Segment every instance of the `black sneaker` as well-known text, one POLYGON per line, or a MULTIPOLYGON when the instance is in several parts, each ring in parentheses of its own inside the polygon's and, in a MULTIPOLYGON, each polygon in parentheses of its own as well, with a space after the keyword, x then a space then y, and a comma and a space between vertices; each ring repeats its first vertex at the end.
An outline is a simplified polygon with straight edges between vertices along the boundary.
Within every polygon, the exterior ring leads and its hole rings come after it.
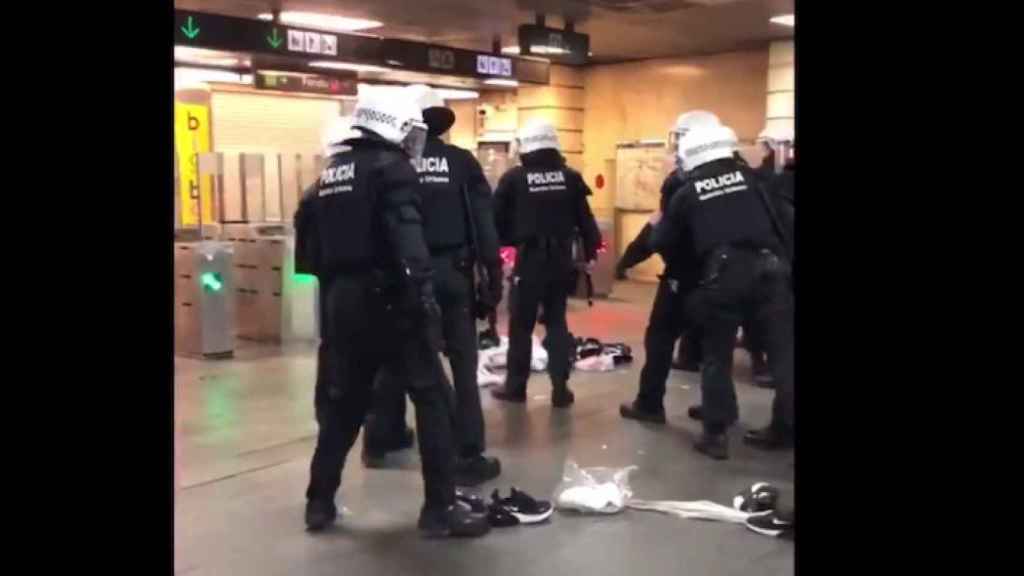
POLYGON ((791 538, 795 535, 795 523, 791 520, 782 517, 774 511, 769 513, 750 515, 746 521, 746 525, 749 529, 761 534, 774 537, 791 538))
POLYGON ((487 511, 487 518, 490 526, 499 528, 515 526, 520 524, 519 519, 504 507, 497 505, 490 505, 487 511))
POLYGON ((334 523, 337 516, 337 510, 333 501, 323 500, 308 500, 305 512, 305 522, 309 531, 319 531, 334 523))
POLYGON ((492 479, 501 474, 501 466, 500 462, 497 458, 489 457, 482 455, 477 455, 470 458, 459 458, 456 463, 455 472, 455 483, 459 486, 475 486, 492 479))
POLYGON ((546 520, 552 515, 554 508, 550 502, 542 500, 537 500, 524 492, 520 491, 513 487, 508 498, 501 498, 499 490, 494 490, 491 497, 491 508, 498 508, 505 511, 516 519, 519 523, 526 524, 540 523, 546 520))
POLYGON ((725 434, 710 434, 705 431, 694 444, 696 450, 716 460, 725 460, 729 458, 728 449, 728 442, 725 434))
POLYGON ((575 400, 575 396, 573 392, 565 386, 564 388, 554 390, 552 394, 552 405, 556 408, 566 408, 572 405, 575 400))
POLYGON ((758 482, 735 496, 733 502, 733 507, 738 511, 755 514, 771 511, 775 510, 779 495, 778 489, 768 483, 762 482, 758 482))
POLYGON ((520 392, 510 390, 506 385, 500 385, 491 389, 491 393, 494 398, 500 400, 509 402, 524 403, 526 402, 526 395, 525 390, 520 392))
POLYGON ((490 526, 485 515, 480 513, 474 513, 469 504, 457 500, 455 504, 441 510, 430 510, 422 508, 417 527, 428 537, 477 537, 482 536, 490 530, 490 526))
POLYGON ((659 424, 666 424, 666 419, 665 414, 663 409, 656 412, 649 411, 641 407, 637 401, 630 403, 624 403, 620 405, 620 416, 627 419, 631 419, 659 424))
POLYGON ((769 426, 761 429, 750 430, 744 435, 743 439, 745 443, 753 447, 764 450, 779 450, 791 448, 793 445, 793 436, 772 426, 769 426))
POLYGON ((489 510, 485 499, 478 495, 465 491, 460 488, 456 487, 455 492, 456 501, 461 502, 469 506, 471 512, 478 514, 485 514, 489 510))

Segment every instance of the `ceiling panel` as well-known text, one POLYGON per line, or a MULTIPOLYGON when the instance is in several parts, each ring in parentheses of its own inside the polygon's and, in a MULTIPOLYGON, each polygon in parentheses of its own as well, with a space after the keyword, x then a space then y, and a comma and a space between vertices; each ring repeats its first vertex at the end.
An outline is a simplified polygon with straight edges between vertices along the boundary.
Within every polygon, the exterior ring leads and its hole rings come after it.
POLYGON ((304 10, 380 20, 385 26, 366 32, 382 36, 405 38, 476 50, 490 50, 494 35, 500 36, 504 46, 515 44, 519 24, 532 22, 537 11, 547 13, 549 26, 562 27, 566 16, 574 20, 578 30, 590 34, 594 62, 609 62, 648 58, 718 52, 764 44, 771 40, 793 37, 793 28, 769 23, 770 16, 793 12, 793 0, 403 0, 216 0, 175 0, 175 7, 253 18, 258 14, 279 7, 286 10, 304 10))

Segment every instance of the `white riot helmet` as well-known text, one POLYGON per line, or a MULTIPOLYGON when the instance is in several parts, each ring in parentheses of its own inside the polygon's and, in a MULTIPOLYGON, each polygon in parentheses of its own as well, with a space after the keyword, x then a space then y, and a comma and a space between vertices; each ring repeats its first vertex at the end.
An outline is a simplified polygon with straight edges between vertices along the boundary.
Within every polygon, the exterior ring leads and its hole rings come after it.
POLYGON ((788 159, 792 160, 795 136, 792 126, 774 124, 763 129, 756 140, 764 147, 765 159, 773 162, 773 168, 776 173, 781 172, 788 159))
POLYGON ((422 154, 426 139, 427 126, 423 121, 422 113, 409 92, 398 94, 378 94, 359 97, 353 115, 352 127, 371 131, 386 140, 401 147, 413 158, 419 158, 422 154))
POLYGON ((515 142, 518 154, 526 154, 544 149, 553 149, 560 152, 560 146, 556 131, 552 124, 545 120, 535 120, 528 123, 518 131, 515 142))
POLYGON ((324 155, 329 157, 344 151, 349 147, 341 145, 345 140, 359 136, 358 132, 352 129, 351 120, 340 116, 333 116, 328 121, 322 134, 321 143, 324 155))
POLYGON ((715 160, 733 157, 738 145, 737 135, 729 126, 718 125, 716 126, 702 126, 690 129, 685 136, 680 139, 678 153, 684 170, 691 171, 700 166, 715 160))
POLYGON ((694 110, 682 114, 678 116, 675 124, 669 135, 669 148, 674 151, 678 149, 678 145, 679 139, 686 135, 691 129, 701 126, 717 126, 721 124, 720 120, 714 113, 703 110, 694 110))
POLYGON ((413 96, 422 113, 424 122, 428 127, 429 136, 440 136, 449 130, 454 124, 456 119, 454 111, 447 107, 445 101, 435 89, 423 84, 415 84, 407 88, 413 96))

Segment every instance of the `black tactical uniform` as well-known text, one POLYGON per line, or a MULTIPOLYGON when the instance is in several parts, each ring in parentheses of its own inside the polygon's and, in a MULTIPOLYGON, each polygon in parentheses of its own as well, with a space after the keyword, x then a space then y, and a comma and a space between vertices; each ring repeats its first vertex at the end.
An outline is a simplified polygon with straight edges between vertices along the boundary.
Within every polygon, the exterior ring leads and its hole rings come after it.
MULTIPOLYGON (((665 422, 663 402, 666 383, 671 367, 674 342, 689 328, 688 355, 700 349, 699 332, 695 327, 688 327, 684 310, 685 298, 697 285, 698 266, 691 248, 685 245, 667 247, 661 252, 666 264, 665 271, 661 276, 645 334, 646 361, 641 373, 638 395, 633 403, 620 405, 620 413, 623 417, 658 422, 665 422)), ((674 195, 684 188, 689 178, 676 169, 667 177, 661 189, 661 212, 666 212, 674 195)), ((648 250, 653 251, 648 236, 648 250)))
POLYGON ((778 387, 773 408, 773 429, 789 435, 793 426, 793 314, 788 265, 777 225, 769 211, 767 198, 755 174, 735 159, 727 158, 700 165, 691 173, 689 181, 671 201, 668 211, 653 232, 651 240, 653 249, 684 247, 701 263, 698 286, 687 299, 686 312, 704 328, 704 366, 702 376, 702 395, 704 434, 697 443, 697 449, 718 459, 728 457, 725 429, 738 418, 738 407, 731 377, 732 357, 737 328, 746 320, 762 335, 770 368, 778 387))
POLYGON ((420 518, 420 527, 434 534, 479 534, 480 526, 455 506, 451 420, 446 381, 436 352, 440 347, 439 330, 435 330, 440 312, 434 298, 427 249, 423 242, 416 174, 402 148, 368 135, 344 142, 351 149, 334 155, 322 173, 316 193, 304 198, 296 216, 297 257, 322 280, 326 309, 315 403, 319 431, 307 494, 306 523, 312 529, 324 528, 336 517, 334 498, 340 483, 343 464, 365 418, 375 374, 385 363, 400 371, 415 404, 426 499, 420 518))
POLYGON ((575 400, 567 385, 570 369, 570 355, 574 344, 569 333, 566 317, 567 296, 573 288, 574 270, 572 247, 576 233, 582 237, 584 259, 595 260, 601 237, 587 199, 590 191, 579 172, 565 165, 565 160, 557 150, 548 148, 521 155, 521 165, 510 169, 500 180, 495 195, 495 214, 499 236, 503 245, 517 246, 513 283, 509 335, 508 368, 506 384, 491 390, 497 399, 520 402, 525 401, 531 361, 532 336, 540 303, 544 308, 549 356, 548 369, 553 385, 552 403, 557 407, 566 407, 575 400))
MULTIPOLYGON (((455 387, 455 442, 458 450, 457 479, 459 484, 475 484, 495 476, 501 471, 497 460, 481 458, 485 448, 485 432, 477 379, 477 339, 474 317, 474 258, 479 258, 493 280, 483 305, 496 306, 501 296, 501 274, 497 235, 494 224, 492 192, 479 164, 470 152, 432 136, 427 141, 422 158, 412 161, 419 173, 424 237, 430 252, 438 301, 442 310, 445 352, 449 359, 455 387), (469 217, 473 220, 479 246, 473 247, 469 217), (471 215, 466 212, 467 196, 470 203, 471 215)), ((368 422, 364 458, 368 465, 378 465, 373 461, 406 435, 404 414, 405 402, 402 387, 381 382, 373 416, 368 422)))

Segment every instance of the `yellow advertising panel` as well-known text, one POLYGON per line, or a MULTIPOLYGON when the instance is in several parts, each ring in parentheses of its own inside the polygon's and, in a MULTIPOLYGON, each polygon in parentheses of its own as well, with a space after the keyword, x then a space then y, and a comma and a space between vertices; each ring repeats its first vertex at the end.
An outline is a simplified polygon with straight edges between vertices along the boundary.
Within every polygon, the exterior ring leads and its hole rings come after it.
POLYGON ((181 201, 181 217, 183 226, 195 226, 199 224, 198 204, 202 197, 202 223, 213 222, 212 176, 205 176, 200 179, 197 154, 210 152, 211 135, 209 106, 202 104, 187 103, 175 100, 175 149, 179 159, 180 183, 179 194, 181 201))

